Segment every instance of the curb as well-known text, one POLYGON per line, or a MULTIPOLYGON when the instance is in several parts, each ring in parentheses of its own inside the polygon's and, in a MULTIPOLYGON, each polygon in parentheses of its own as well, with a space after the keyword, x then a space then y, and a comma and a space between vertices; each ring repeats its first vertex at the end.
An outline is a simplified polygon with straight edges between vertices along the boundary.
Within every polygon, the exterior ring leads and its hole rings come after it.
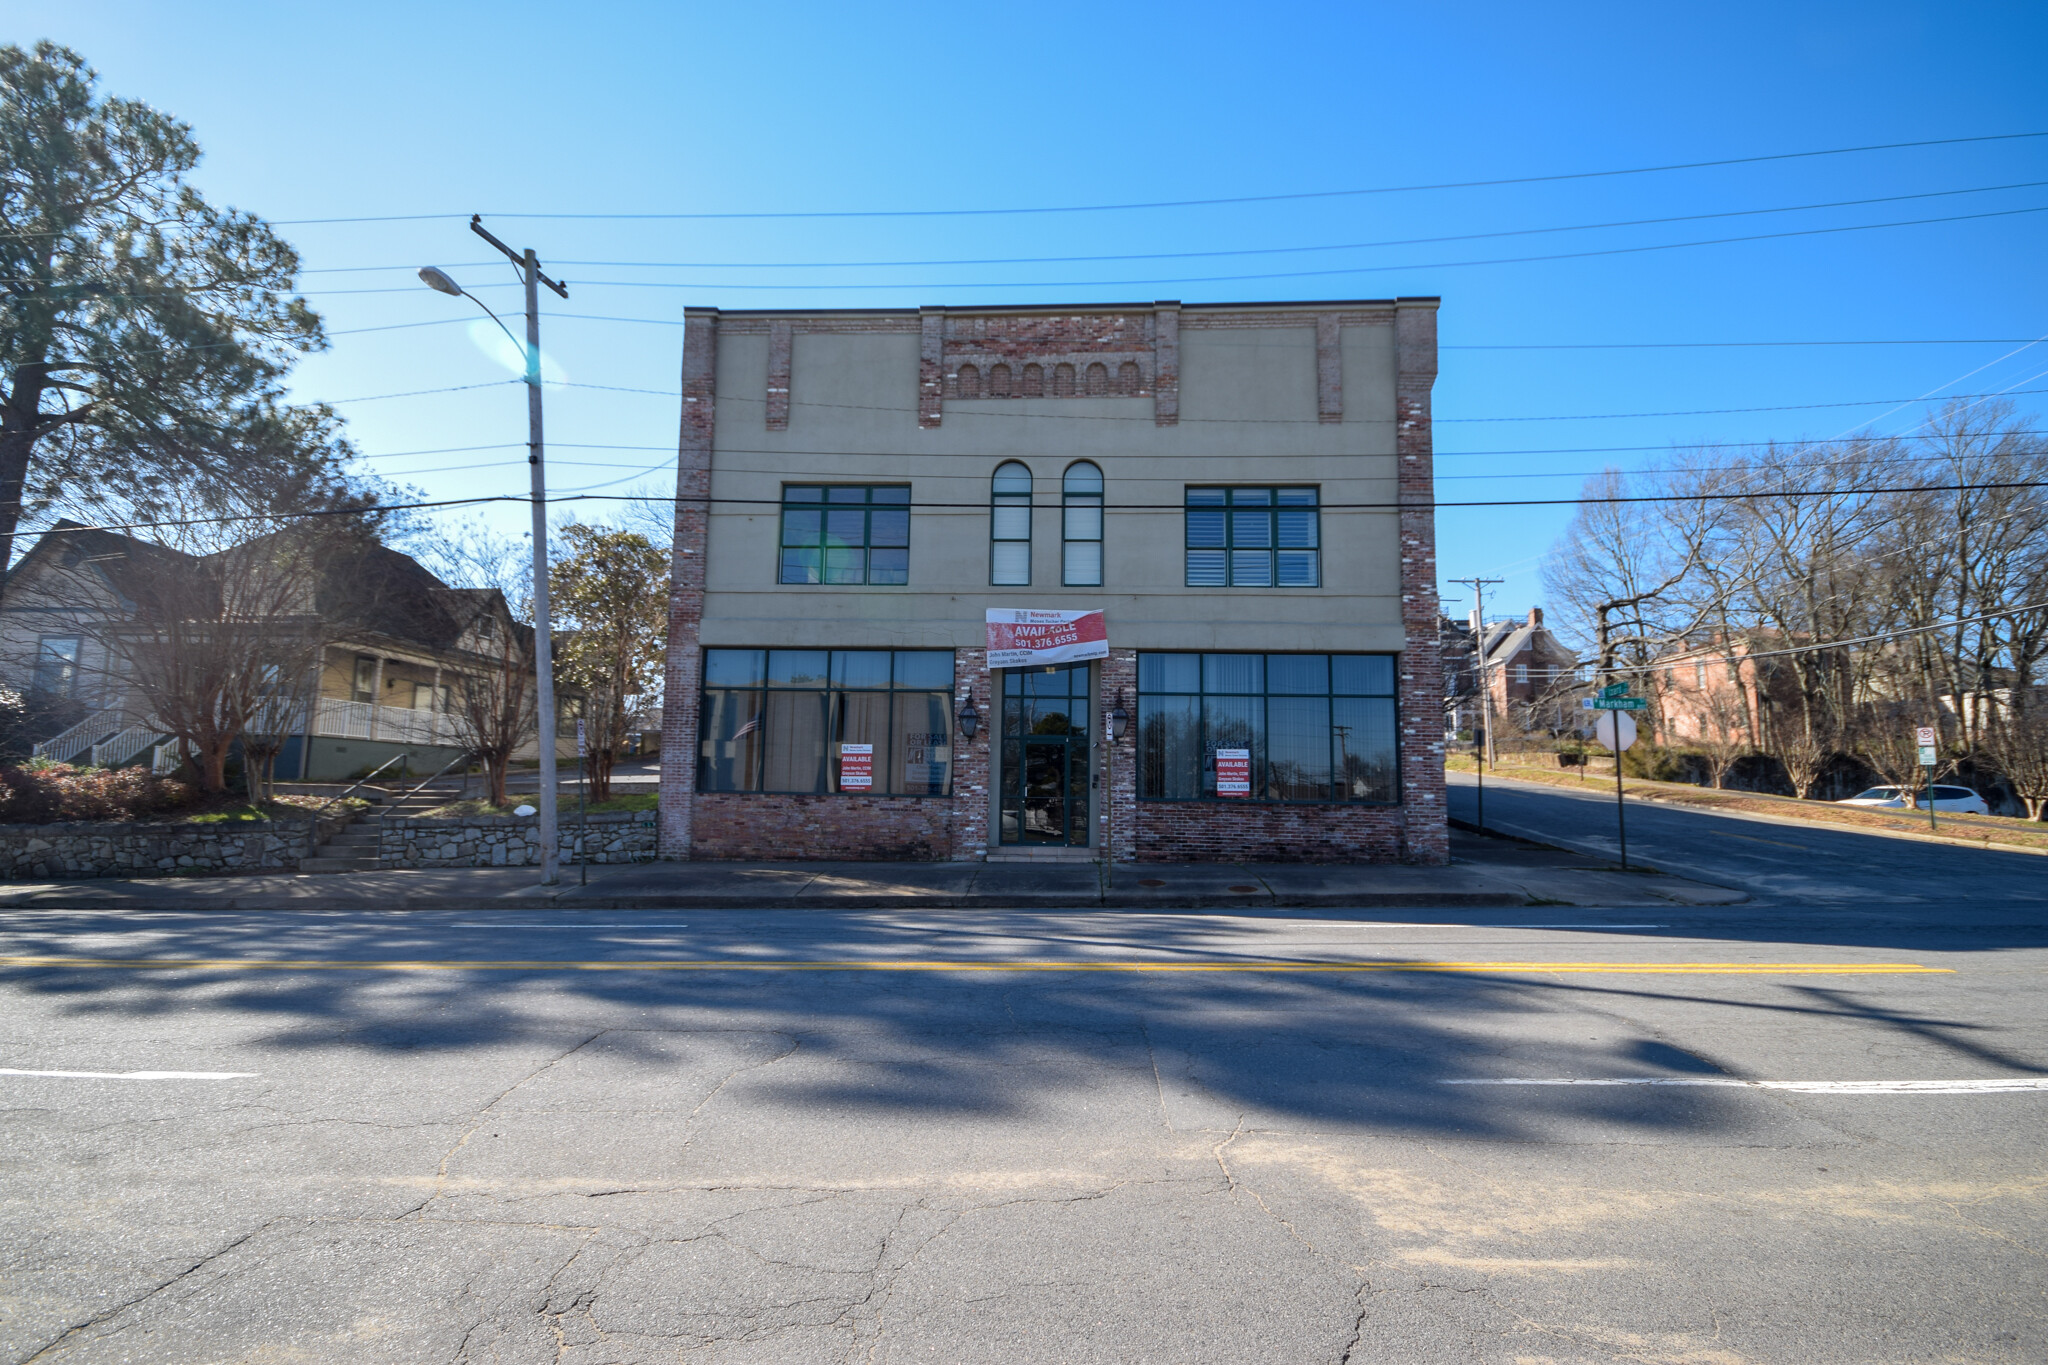
POLYGON ((100 896, 45 893, 33 899, 0 900, 0 913, 18 910, 146 910, 153 913, 266 912, 513 911, 536 909, 609 911, 856 910, 980 909, 991 910, 1131 910, 1176 911, 1242 908, 1315 908, 1376 909, 1410 907, 1487 908, 1528 906, 1533 899, 1523 891, 1380 892, 1158 896, 940 895, 889 894, 747 899, 709 895, 539 895, 528 893, 488 896, 431 895, 386 897, 373 902, 333 899, 298 901, 273 896, 209 898, 204 905, 146 904, 100 896))
MULTIPOLYGON (((1825 832, 1839 832, 2000 852, 2048 857, 2048 849, 1999 842, 1988 838, 1964 838, 1822 820, 1743 811, 1721 810, 1658 793, 1629 792, 1629 798, 1669 809, 1677 809, 1724 818, 1825 832)), ((1538 790, 1575 791, 1572 787, 1512 777, 1497 777, 1492 780, 1538 790)))

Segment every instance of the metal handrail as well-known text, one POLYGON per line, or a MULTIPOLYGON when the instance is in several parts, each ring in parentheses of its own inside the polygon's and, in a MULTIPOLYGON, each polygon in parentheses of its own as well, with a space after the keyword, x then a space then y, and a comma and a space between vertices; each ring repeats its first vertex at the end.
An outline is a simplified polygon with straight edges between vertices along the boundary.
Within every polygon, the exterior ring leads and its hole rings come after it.
POLYGON ((409 758, 409 753, 401 752, 358 780, 339 797, 331 799, 323 808, 323 812, 337 802, 349 799, 365 784, 385 770, 409 758))
POLYGON ((465 764, 473 760, 473 755, 465 751, 415 787, 399 796, 397 802, 402 803, 426 788, 458 764, 465 764))

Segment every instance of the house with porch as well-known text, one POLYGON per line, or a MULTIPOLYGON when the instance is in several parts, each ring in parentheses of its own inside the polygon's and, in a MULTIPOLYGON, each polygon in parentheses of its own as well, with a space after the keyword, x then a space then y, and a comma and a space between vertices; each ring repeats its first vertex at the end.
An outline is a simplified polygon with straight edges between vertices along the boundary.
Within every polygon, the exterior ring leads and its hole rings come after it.
MULTIPOLYGON (((316 634, 311 673, 299 686, 281 684, 271 724, 285 739, 274 768, 280 781, 333 781, 361 775, 403 754, 409 771, 428 774, 466 753, 457 702, 464 678, 501 666, 509 652, 530 669, 532 630, 512 617, 501 591, 451 588, 408 555, 372 542, 321 565, 302 600, 273 620, 277 631, 316 634)), ((195 573, 204 559, 122 534, 61 522, 42 535, 9 572, 0 606, 0 685, 18 697, 31 726, 41 729, 31 748, 35 757, 107 767, 146 761, 167 772, 179 759, 178 747, 139 689, 121 650, 109 645, 146 592, 145 577, 195 573)))

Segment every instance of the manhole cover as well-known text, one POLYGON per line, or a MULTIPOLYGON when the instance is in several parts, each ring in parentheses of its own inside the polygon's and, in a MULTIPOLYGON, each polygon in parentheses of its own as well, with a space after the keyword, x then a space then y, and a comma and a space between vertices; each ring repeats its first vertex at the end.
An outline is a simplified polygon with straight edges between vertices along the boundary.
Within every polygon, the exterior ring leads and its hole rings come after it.
POLYGON ((1166 882, 1162 879, 1147 878, 1139 880, 1138 885, 1144 887, 1153 888, 1165 886, 1166 882))
POLYGON ((1260 889, 1256 886, 1239 884, 1241 885, 1233 885, 1228 888, 1231 892, 1240 893, 1255 893, 1260 889))

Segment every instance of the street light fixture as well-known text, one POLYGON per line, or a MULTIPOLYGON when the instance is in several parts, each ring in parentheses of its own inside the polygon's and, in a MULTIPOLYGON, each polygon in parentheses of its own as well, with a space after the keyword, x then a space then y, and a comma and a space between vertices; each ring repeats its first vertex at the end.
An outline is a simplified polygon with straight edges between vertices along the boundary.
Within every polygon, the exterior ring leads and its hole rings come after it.
POLYGON ((960 731, 965 739, 971 742, 977 733, 980 718, 971 689, 963 702, 961 708, 956 717, 960 731))
POLYGON ((555 885, 560 877, 557 807, 557 721, 554 691, 549 593, 538 299, 538 286, 543 283, 563 299, 569 298, 566 286, 541 274, 535 250, 516 252, 481 226, 480 215, 472 215, 471 230, 507 256, 520 271, 525 290, 526 340, 523 346, 492 310, 436 266, 422 267, 417 274, 424 284, 442 294, 470 298, 502 328, 524 355, 528 392, 530 484, 532 531, 532 589, 535 617, 536 716, 539 764, 538 818, 543 885, 555 885))

